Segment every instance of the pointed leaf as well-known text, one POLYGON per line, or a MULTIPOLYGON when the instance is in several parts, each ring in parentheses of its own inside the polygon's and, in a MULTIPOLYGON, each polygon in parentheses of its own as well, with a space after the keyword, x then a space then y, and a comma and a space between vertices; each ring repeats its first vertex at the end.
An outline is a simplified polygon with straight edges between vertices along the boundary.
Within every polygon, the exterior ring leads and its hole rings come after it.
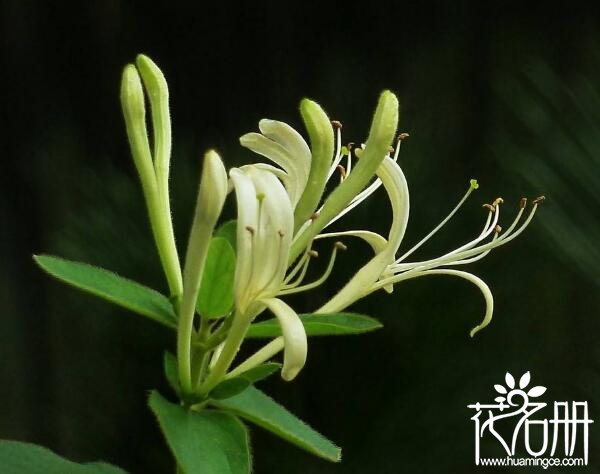
POLYGON ((514 389, 515 387, 515 380, 513 376, 508 372, 507 372, 505 376, 505 382, 510 389, 514 389))
POLYGON ((95 266, 46 255, 35 255, 34 259, 39 266, 48 273, 58 279, 79 289, 97 296, 165 325, 173 328, 177 326, 176 317, 172 306, 168 298, 154 290, 138 283, 120 276, 112 272, 95 266))
POLYGON ((251 459, 249 451, 248 433, 243 424, 235 417, 229 414, 218 411, 206 410, 200 412, 190 411, 179 405, 171 403, 165 399, 157 392, 153 391, 150 396, 149 403, 150 407, 158 419, 161 428, 171 450, 182 470, 187 474, 249 474, 251 470, 251 459))
POLYGON ((546 387, 540 386, 536 386, 532 388, 527 392, 528 397, 534 398, 538 397, 542 395, 547 391, 546 387))
POLYGON ((163 358, 163 367, 166 379, 171 387, 175 392, 178 396, 180 393, 180 387, 178 371, 177 360, 175 356, 171 353, 165 350, 163 358))
MULTIPOLYGON (((364 315, 352 313, 334 313, 330 314, 303 314, 299 315, 305 329, 307 336, 347 335, 354 334, 360 334, 372 331, 383 327, 381 323, 375 319, 364 315)), ((281 335, 281 328, 276 318, 252 324, 250 327, 246 336, 248 338, 269 338, 276 337, 281 335)))
POLYGON ((505 401, 505 397, 496 397, 494 400, 495 402, 500 403, 505 401))
POLYGON ((238 394, 245 390, 250 385, 250 381, 246 378, 242 377, 232 377, 234 378, 227 379, 221 382, 214 388, 210 392, 208 396, 209 398, 217 400, 223 400, 229 398, 238 394))
POLYGON ((291 443, 329 461, 337 462, 341 461, 341 449, 317 432, 261 391, 250 385, 245 391, 227 400, 215 401, 213 405, 231 412, 268 430, 291 443))
POLYGON ((259 365, 240 374, 240 377, 247 379, 250 383, 254 383, 264 379, 281 369, 282 364, 274 362, 268 362, 259 365))
POLYGON ((494 385, 494 387, 497 392, 502 394, 506 394, 507 392, 506 388, 503 386, 499 384, 494 385))
POLYGON ((221 317, 227 315, 231 310, 233 306, 233 293, 234 277, 236 261, 235 251, 229 242, 225 238, 219 237, 213 237, 210 243, 205 265, 201 284, 197 301, 197 310, 203 317, 211 319, 221 317))
POLYGON ((0 443, 0 471, 4 473, 43 474, 126 474, 126 471, 102 462, 97 462, 81 464, 70 461, 56 454, 52 451, 44 447, 33 444, 15 441, 3 440, 0 443))
POLYGON ((531 378, 530 372, 528 371, 522 376, 519 382, 519 388, 522 389, 526 388, 530 382, 531 378))
POLYGON ((226 239, 231 245, 235 252, 237 243, 237 220, 229 220, 221 225, 215 232, 214 235, 216 237, 221 237, 226 239))

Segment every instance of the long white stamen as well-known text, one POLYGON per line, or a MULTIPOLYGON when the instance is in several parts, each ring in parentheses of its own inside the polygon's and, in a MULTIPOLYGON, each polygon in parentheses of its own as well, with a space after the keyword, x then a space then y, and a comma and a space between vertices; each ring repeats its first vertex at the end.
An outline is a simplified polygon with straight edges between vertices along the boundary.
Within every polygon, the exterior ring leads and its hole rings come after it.
POLYGON ((488 237, 494 230, 497 224, 499 216, 499 204, 497 201, 494 206, 490 206, 493 210, 493 219, 490 225, 487 225, 489 221, 489 215, 483 230, 478 237, 454 250, 443 255, 437 258, 421 262, 403 263, 395 263, 389 267, 394 271, 401 271, 423 265, 431 262, 438 261, 475 247, 480 242, 488 237))
MULTIPOLYGON (((477 189, 478 185, 476 180, 471 180, 470 185, 467 191, 458 203, 454 208, 435 228, 415 245, 404 254, 396 260, 396 264, 401 262, 419 248, 426 242, 444 226, 453 216, 459 209, 462 205, 469 197, 473 190, 477 189)), ((485 234, 485 227, 483 232, 485 234)))
POLYGON ((349 144, 348 147, 347 165, 346 170, 346 174, 349 175, 352 169, 352 144, 349 144))
MULTIPOLYGON (((455 262, 477 255, 490 249, 499 247, 509 242, 522 233, 534 217, 539 202, 534 202, 531 212, 523 224, 514 232, 510 235, 506 235, 480 246, 457 253, 450 253, 438 258, 423 262, 415 263, 412 268, 396 273, 396 275, 382 279, 374 284, 370 291, 374 291, 382 288, 387 285, 392 284, 407 278, 411 278, 417 273, 436 267, 453 264, 455 262)), ((390 269, 397 270, 391 266, 390 269)))
POLYGON ((342 158, 342 154, 341 152, 342 148, 341 141, 341 126, 336 127, 336 152, 332 164, 330 168, 327 176, 327 180, 329 180, 336 170, 342 158))
POLYGON ((312 250, 308 250, 306 253, 309 258, 307 258, 302 267, 302 270, 297 278, 293 282, 283 285, 281 289, 289 289, 294 288, 301 284, 307 274, 307 270, 310 263, 311 258, 315 258, 318 257, 318 253, 312 250))
POLYGON ((324 283, 330 275, 334 266, 335 261, 338 248, 345 250, 346 247, 340 242, 336 242, 333 249, 328 265, 325 271, 321 277, 313 282, 305 285, 299 286, 295 288, 284 289, 279 292, 279 295, 287 295, 309 290, 317 287, 324 283))
POLYGON ((307 259, 310 257, 308 252, 311 250, 312 242, 311 243, 304 254, 302 256, 296 263, 294 267, 288 274, 285 278, 283 283, 285 284, 289 283, 305 264, 307 259))

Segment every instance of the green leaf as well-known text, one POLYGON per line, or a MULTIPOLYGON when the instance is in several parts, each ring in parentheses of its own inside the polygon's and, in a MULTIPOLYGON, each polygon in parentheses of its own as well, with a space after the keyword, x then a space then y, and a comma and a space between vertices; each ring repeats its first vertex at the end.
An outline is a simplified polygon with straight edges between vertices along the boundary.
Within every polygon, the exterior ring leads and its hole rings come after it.
POLYGON ((222 237, 213 237, 210 243, 201 284, 197 301, 197 310, 204 317, 209 319, 222 317, 228 314, 231 310, 233 306, 233 301, 234 279, 236 259, 235 252, 229 241, 222 237))
POLYGON ((175 392, 178 396, 180 393, 180 385, 179 380, 177 360, 175 356, 170 351, 165 351, 163 357, 163 367, 166 379, 171 387, 175 392))
POLYGON ((237 248, 237 220, 229 220, 221 225, 215 232, 214 235, 216 237, 220 237, 225 238, 231 245, 235 252, 237 248))
POLYGON ((177 326, 176 317, 172 305, 165 296, 152 289, 104 269, 86 264, 46 255, 37 255, 33 258, 39 266, 49 274, 62 281, 79 289, 97 296, 165 325, 173 328, 177 326))
POLYGON ((210 402, 215 405, 262 427, 293 444, 329 461, 337 462, 341 461, 341 449, 324 437, 261 391, 250 385, 244 392, 225 400, 210 402))
POLYGON ((247 379, 250 383, 254 383, 264 379, 281 369, 282 364, 274 362, 268 362, 259 365, 247 371, 240 374, 240 377, 247 379))
POLYGON ((248 435, 246 428, 235 416, 219 411, 205 410, 197 412, 186 409, 182 406, 171 403, 165 399, 157 391, 152 391, 149 400, 150 407, 156 416, 169 446, 177 462, 185 474, 249 474, 251 470, 251 460, 248 435))
POLYGON ((234 377, 229 379, 228 379, 221 382, 214 388, 210 392, 208 396, 209 398, 217 400, 221 400, 229 398, 238 394, 248 388, 251 382, 247 378, 243 377, 234 377))
MULTIPOLYGON (((305 329, 307 336, 320 336, 360 334, 373 331, 382 327, 381 323, 375 319, 365 315, 350 313, 333 313, 331 314, 303 314, 299 315, 305 329)), ((249 329, 246 336, 248 338, 269 338, 276 337, 281 335, 281 328, 276 318, 252 324, 249 329)))
POLYGON ((98 462, 81 464, 70 461, 56 454, 52 451, 44 447, 33 444, 15 441, 3 440, 0 443, 0 471, 4 473, 17 474, 126 474, 126 471, 102 462, 98 462))

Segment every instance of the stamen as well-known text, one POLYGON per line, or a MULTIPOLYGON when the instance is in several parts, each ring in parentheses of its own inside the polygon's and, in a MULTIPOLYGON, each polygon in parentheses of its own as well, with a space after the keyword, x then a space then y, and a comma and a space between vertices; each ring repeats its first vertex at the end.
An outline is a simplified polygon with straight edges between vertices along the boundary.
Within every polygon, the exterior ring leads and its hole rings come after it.
POLYGON ((279 295, 285 295, 292 294, 313 289, 319 286, 327 280, 332 271, 335 262, 336 256, 338 250, 346 250, 347 247, 341 242, 335 242, 328 265, 323 275, 312 283, 307 284, 293 288, 289 288, 283 289, 279 292, 279 295))
POLYGON ((333 128, 336 129, 342 129, 343 127, 341 122, 336 120, 332 120, 331 123, 333 128))
MULTIPOLYGON (((515 232, 511 233, 512 229, 515 227, 524 209, 520 210, 518 215, 505 234, 487 243, 474 248, 464 246, 438 258, 427 261, 410 264, 406 264, 403 266, 391 266, 389 267, 398 274, 410 274, 436 267, 443 266, 453 265, 464 259, 506 244, 522 233, 532 220, 538 207, 538 203, 534 203, 531 211, 525 221, 515 232)), ((390 278, 379 280, 383 283, 377 288, 380 288, 390 283, 390 278)), ((496 223, 494 222, 491 227, 495 229, 496 223)))
POLYGON ((319 214, 320 213, 316 212, 314 213, 310 216, 310 220, 313 221, 314 221, 318 218, 319 214))
POLYGON ((334 159, 333 160, 327 176, 328 181, 335 171, 342 158, 341 131, 342 127, 340 122, 340 127, 336 127, 333 123, 337 121, 333 121, 332 124, 336 132, 336 142, 334 159))
POLYGON ((484 204, 483 203, 482 207, 487 209, 491 212, 494 212, 494 207, 490 204, 486 204, 488 203, 484 204))
POLYGON ((347 145, 348 151, 347 162, 346 173, 348 174, 351 172, 352 168, 352 149, 355 143, 351 142, 347 145))
POLYGON ((399 154, 402 141, 409 137, 409 133, 403 132, 405 133, 400 133, 398 136, 396 149, 393 157, 394 161, 397 161, 398 159, 399 154))
MULTIPOLYGON (((318 258, 319 253, 313 250, 308 250, 305 255, 307 257, 302 266, 302 270, 296 280, 291 283, 287 283, 282 286, 283 290, 284 289, 294 288, 300 285, 306 275, 307 271, 311 258, 318 258)), ((293 277, 285 280, 289 282, 293 277)))
POLYGON ((527 199, 526 197, 522 197, 519 204, 520 209, 524 209, 526 207, 527 203, 527 199))
POLYGON ((337 168, 340 173, 340 182, 343 182, 347 175, 346 170, 343 165, 338 165, 337 168))
POLYGON ((255 231, 254 227, 248 225, 244 228, 253 236, 255 235, 255 231))
POLYGON ((439 224, 414 246, 403 255, 394 262, 399 263, 401 262, 419 248, 446 224, 458 210, 476 187, 477 181, 471 180, 470 186, 465 194, 454 208, 439 224))
MULTIPOLYGON (((285 278, 283 283, 286 284, 296 276, 301 269, 305 263, 310 257, 309 253, 308 253, 310 250, 310 245, 309 247, 308 249, 297 262, 294 267, 288 274, 285 278)), ((309 244, 312 245, 312 241, 311 244, 309 244)))
POLYGON ((544 197, 543 195, 538 197, 533 200, 533 204, 536 205, 540 204, 546 200, 545 195, 544 197))
MULTIPOLYGON (((423 265, 427 265, 431 262, 438 262, 449 258, 474 247, 480 242, 489 236, 495 228, 497 224, 499 216, 499 206, 497 205, 492 208, 494 217, 492 221, 488 226, 492 212, 492 211, 489 212, 484 229, 478 237, 464 245, 435 259, 419 262, 400 264, 397 260, 395 265, 391 265, 390 268, 395 271, 405 271, 416 268, 422 268, 423 265)), ((449 260, 453 261, 457 259, 457 256, 449 260)))

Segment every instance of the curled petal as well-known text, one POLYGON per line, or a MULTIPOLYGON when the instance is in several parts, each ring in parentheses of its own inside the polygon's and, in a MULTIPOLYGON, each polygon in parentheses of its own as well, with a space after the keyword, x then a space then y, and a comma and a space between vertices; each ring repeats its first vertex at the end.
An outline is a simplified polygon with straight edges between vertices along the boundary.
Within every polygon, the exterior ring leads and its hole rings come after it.
POLYGON ((261 300, 273 313, 277 318, 281 327, 282 331, 284 346, 284 360, 281 374, 283 379, 287 381, 293 380, 304 366, 307 356, 307 339, 303 324, 298 316, 293 309, 281 300, 276 298, 261 300))

